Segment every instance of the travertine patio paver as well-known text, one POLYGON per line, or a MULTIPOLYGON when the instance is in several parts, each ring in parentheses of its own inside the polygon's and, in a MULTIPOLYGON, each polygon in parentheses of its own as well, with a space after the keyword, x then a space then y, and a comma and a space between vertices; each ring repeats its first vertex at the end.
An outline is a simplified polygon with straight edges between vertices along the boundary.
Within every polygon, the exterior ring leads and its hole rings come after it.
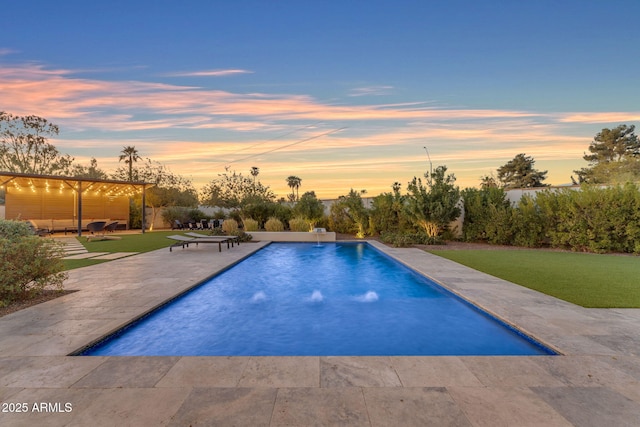
POLYGON ((637 425, 640 418, 640 309, 587 309, 526 289, 416 249, 395 249, 372 241, 372 245, 436 281, 447 288, 561 352, 563 356, 495 357, 480 356, 368 357, 76 357, 67 355, 97 340, 262 247, 265 243, 244 244, 220 253, 211 245, 176 251, 160 250, 71 271, 65 288, 79 291, 0 318, 0 402, 29 404, 27 413, 0 412, 0 426, 60 425, 95 426, 156 425, 380 425, 567 426, 637 425), (43 403, 54 412, 35 412, 32 405, 43 403), (68 402, 71 412, 63 411, 68 402))
POLYGON ((131 256, 136 254, 136 252, 113 252, 111 253, 106 253, 108 254, 93 257, 92 259, 103 260, 113 260, 126 257, 131 256))
POLYGON ((107 252, 83 252, 72 255, 70 255, 63 257, 63 259, 68 260, 76 260, 93 258, 98 256, 102 256, 110 253, 107 252))

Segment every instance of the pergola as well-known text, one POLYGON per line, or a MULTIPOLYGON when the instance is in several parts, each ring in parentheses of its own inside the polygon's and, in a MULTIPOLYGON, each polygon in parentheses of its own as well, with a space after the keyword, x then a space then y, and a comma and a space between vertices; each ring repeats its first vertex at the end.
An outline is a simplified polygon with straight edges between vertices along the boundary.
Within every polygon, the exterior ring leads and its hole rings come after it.
POLYGON ((82 235, 83 219, 108 218, 129 221, 129 198, 137 194, 142 194, 142 233, 145 233, 145 190, 154 185, 148 183, 60 176, 5 172, 0 172, 0 188, 6 189, 5 208, 5 219, 73 221, 73 227, 77 227, 78 236, 82 235))

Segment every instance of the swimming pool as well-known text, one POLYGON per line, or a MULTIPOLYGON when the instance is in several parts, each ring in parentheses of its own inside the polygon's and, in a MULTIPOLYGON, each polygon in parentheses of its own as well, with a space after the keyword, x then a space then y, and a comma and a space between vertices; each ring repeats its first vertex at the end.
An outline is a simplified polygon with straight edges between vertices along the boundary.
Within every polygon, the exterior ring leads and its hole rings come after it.
POLYGON ((553 353, 365 243, 326 243, 319 245, 304 243, 272 243, 253 255, 86 351, 82 355, 174 355, 179 356, 232 355, 357 355, 547 355, 553 353))

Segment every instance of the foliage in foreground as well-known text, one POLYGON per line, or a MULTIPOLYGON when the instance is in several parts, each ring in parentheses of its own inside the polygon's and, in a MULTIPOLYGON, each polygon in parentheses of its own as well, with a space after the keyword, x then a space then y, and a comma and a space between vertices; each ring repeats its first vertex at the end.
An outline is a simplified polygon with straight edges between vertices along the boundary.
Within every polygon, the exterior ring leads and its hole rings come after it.
POLYGON ((28 299, 38 295, 46 288, 63 290, 63 283, 67 276, 62 261, 62 249, 60 244, 50 239, 46 239, 33 235, 28 225, 22 222, 7 220, 0 220, 0 278, 0 305, 3 306, 14 301, 28 299))

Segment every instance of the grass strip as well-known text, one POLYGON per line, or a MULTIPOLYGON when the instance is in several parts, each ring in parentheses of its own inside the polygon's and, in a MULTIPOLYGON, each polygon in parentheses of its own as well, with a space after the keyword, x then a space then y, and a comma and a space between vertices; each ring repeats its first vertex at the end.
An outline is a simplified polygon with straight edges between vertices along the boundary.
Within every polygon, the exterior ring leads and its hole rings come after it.
POLYGON ((640 308, 640 257, 615 255, 606 255, 530 250, 436 250, 429 253, 446 258, 477 270, 581 306, 591 308, 640 308))
POLYGON ((116 240, 99 240, 87 241, 86 237, 77 238, 89 252, 147 252, 170 246, 174 241, 166 238, 167 235, 181 234, 174 231, 158 231, 156 232, 147 232, 144 234, 110 234, 106 237, 112 236, 121 238, 116 240))
MULTIPOLYGON (((160 231, 158 232, 148 232, 144 234, 110 234, 107 236, 114 236, 120 238, 115 240, 99 240, 87 241, 86 237, 75 238, 90 252, 106 252, 110 253, 119 252, 136 252, 140 253, 152 251, 170 246, 174 241, 166 238, 168 235, 181 234, 174 231, 160 231)), ((108 260, 98 260, 90 259, 67 260, 63 260, 65 270, 69 270, 110 261, 108 260)))

